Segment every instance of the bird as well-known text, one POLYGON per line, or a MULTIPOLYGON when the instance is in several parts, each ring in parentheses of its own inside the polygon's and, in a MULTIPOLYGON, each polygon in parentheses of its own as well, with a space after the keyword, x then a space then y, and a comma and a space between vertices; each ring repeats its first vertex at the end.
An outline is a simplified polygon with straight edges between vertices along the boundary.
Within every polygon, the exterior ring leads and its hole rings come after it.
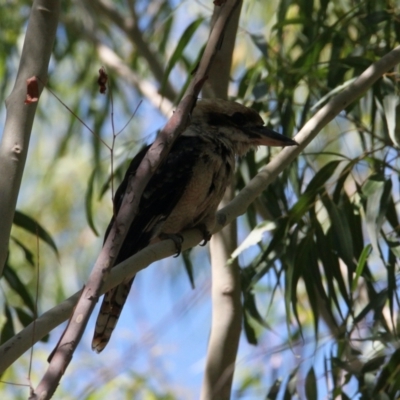
MULTIPOLYGON (((216 211, 231 180, 235 170, 236 159, 259 146, 297 146, 297 142, 268 128, 258 113, 252 109, 233 101, 218 99, 204 99, 198 101, 189 118, 189 124, 174 143, 168 155, 147 184, 140 200, 137 214, 130 226, 114 265, 122 262, 150 244, 166 238, 176 239, 182 231, 192 228, 199 228, 203 234, 205 243, 209 240, 216 220, 216 211)), ((129 292, 134 278, 125 282, 110 290, 105 294, 97 320, 91 348, 98 353, 105 348, 116 325, 129 292)), ((121 183, 114 196, 114 214, 105 233, 105 241, 122 203, 130 175, 134 175, 150 145, 141 150, 132 160, 121 183)))

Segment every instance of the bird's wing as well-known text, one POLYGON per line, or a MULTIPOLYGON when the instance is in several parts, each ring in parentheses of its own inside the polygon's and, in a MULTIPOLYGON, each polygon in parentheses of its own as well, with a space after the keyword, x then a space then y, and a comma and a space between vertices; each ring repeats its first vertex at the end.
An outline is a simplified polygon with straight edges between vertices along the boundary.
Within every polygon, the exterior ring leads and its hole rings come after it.
MULTIPOLYGON (((160 227, 170 214, 183 194, 193 174, 193 167, 199 155, 199 146, 193 146, 193 140, 188 144, 188 138, 184 137, 179 137, 173 147, 167 158, 164 162, 157 170, 149 182, 144 191, 139 205, 138 212, 130 227, 120 251, 115 264, 119 263, 126 259, 148 245, 151 238, 158 233, 160 227)), ((140 163, 149 148, 145 148, 133 159, 121 184, 116 193, 114 201, 115 212, 117 213, 122 203, 123 196, 130 176, 135 174, 140 163)), ((106 234, 108 234, 110 227, 109 227, 106 234)))
MULTIPOLYGON (((178 202, 191 178, 194 165, 199 156, 199 146, 193 145, 193 137, 188 146, 188 138, 179 137, 165 161, 157 170, 144 190, 139 206, 138 213, 131 225, 116 260, 115 266, 148 245, 152 237, 156 235, 163 223, 168 217, 178 202)), ((92 344, 92 348, 98 352, 102 351, 108 342, 117 322, 133 281, 133 279, 128 282, 123 283, 107 292, 104 297, 97 321, 92 344)), ((122 203, 123 196, 126 190, 129 177, 135 173, 149 147, 142 149, 132 161, 121 184, 117 190, 114 200, 114 207, 116 214, 122 203)), ((109 233, 113 222, 113 217, 106 232, 106 238, 109 233)))

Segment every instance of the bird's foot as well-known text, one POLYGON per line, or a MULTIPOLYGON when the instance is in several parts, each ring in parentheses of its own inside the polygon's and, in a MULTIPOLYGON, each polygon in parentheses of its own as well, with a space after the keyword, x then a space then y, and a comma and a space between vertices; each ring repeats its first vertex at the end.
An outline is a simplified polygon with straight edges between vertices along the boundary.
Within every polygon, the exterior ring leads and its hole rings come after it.
POLYGON ((195 227, 198 229, 199 229, 203 236, 203 239, 201 243, 200 242, 200 246, 205 246, 210 240, 212 235, 205 224, 201 224, 195 227))
POLYGON ((179 256, 181 253, 183 240, 183 236, 180 234, 161 233, 159 236, 160 239, 163 240, 169 239, 172 240, 176 248, 177 253, 174 256, 175 258, 179 256))

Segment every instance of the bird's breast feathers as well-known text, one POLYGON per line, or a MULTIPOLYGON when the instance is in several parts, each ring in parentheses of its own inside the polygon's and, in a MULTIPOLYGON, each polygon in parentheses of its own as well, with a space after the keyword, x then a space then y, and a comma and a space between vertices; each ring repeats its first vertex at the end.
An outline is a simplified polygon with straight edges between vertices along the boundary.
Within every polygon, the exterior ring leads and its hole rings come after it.
POLYGON ((163 225, 162 230, 163 233, 178 233, 183 230, 192 228, 201 224, 209 230, 213 228, 215 221, 215 214, 218 206, 225 192, 227 185, 231 180, 235 161, 234 154, 224 157, 216 153, 214 148, 210 148, 209 150, 202 153, 202 157, 193 164, 192 177, 187 184, 183 193, 180 199, 163 225))

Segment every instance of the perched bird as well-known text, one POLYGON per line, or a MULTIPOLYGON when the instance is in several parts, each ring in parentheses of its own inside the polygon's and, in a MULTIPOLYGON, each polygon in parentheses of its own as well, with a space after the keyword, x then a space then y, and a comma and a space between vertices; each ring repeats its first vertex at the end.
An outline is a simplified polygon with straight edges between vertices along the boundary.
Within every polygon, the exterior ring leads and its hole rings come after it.
MULTIPOLYGON (((151 243, 166 237, 176 237, 181 231, 196 227, 202 230, 205 240, 209 240, 215 221, 215 213, 234 172, 236 158, 242 156, 250 150, 260 145, 273 146, 290 146, 298 144, 293 140, 279 134, 264 126, 263 121, 257 112, 238 103, 219 99, 207 99, 198 102, 190 117, 190 123, 174 144, 166 159, 159 167, 147 185, 141 198, 137 215, 132 223, 114 265, 128 258, 151 243)), ((115 327, 132 284, 133 278, 130 282, 121 284, 105 294, 96 325, 92 346, 93 350, 101 352, 107 344, 115 327)), ((126 189, 129 176, 134 174, 150 146, 147 146, 134 157, 121 184, 116 192, 114 200, 114 213, 118 212, 126 189)), ((106 238, 113 223, 113 217, 106 232, 106 238)))

